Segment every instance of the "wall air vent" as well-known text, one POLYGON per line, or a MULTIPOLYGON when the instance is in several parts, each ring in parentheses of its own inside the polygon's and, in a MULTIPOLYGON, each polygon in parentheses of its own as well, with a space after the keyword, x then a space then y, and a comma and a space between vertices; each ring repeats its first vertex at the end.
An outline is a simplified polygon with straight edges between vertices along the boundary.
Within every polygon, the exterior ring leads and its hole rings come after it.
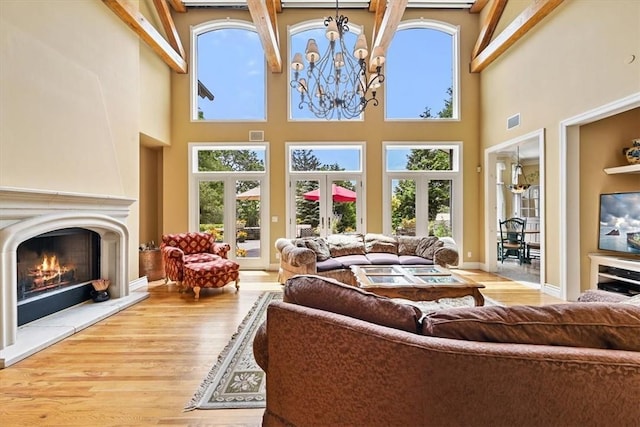
POLYGON ((249 141, 252 142, 263 142, 264 140, 264 131, 254 130, 250 131, 249 132, 249 141))
POLYGON ((520 113, 519 113, 512 116, 507 119, 507 130, 512 129, 520 125, 520 113))

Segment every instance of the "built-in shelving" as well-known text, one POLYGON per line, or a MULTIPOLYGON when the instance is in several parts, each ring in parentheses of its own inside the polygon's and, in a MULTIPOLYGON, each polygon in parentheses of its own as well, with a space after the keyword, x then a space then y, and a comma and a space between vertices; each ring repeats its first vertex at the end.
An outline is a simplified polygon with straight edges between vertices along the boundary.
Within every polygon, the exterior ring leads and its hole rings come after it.
POLYGON ((640 293, 640 260, 636 259, 618 257, 594 253, 589 255, 591 265, 590 284, 590 288, 595 289, 601 289, 632 295, 640 293))
POLYGON ((616 167, 606 168, 604 169, 605 173, 610 174, 625 174, 629 173, 632 174, 636 174, 640 173, 640 164, 633 164, 631 165, 622 166, 616 167))

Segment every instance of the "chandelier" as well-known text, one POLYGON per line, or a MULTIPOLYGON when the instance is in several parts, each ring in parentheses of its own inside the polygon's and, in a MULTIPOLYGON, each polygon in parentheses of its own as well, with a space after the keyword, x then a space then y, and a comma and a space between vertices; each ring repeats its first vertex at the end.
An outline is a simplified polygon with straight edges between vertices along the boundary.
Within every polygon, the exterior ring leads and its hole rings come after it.
POLYGON ((290 66, 294 71, 294 78, 289 85, 300 93, 300 110, 305 107, 317 117, 326 119, 341 118, 351 119, 360 116, 370 102, 377 106, 376 92, 385 79, 381 71, 385 58, 381 47, 374 48, 371 59, 376 71, 367 76, 367 64, 365 60, 369 53, 365 35, 359 34, 352 54, 349 53, 344 40, 345 34, 349 32, 348 17, 339 14, 338 0, 336 0, 335 18, 330 16, 323 21, 326 28, 325 34, 330 43, 324 55, 321 57, 315 39, 308 39, 305 55, 308 62, 306 77, 300 77, 305 67, 301 53, 296 53, 290 66))
POLYGON ((516 159, 516 163, 513 174, 515 175, 515 178, 512 174, 512 184, 508 186, 510 191, 515 194, 521 194, 525 192, 530 186, 528 183, 520 184, 520 176, 523 175, 523 168, 519 160, 519 147, 517 147, 516 159))

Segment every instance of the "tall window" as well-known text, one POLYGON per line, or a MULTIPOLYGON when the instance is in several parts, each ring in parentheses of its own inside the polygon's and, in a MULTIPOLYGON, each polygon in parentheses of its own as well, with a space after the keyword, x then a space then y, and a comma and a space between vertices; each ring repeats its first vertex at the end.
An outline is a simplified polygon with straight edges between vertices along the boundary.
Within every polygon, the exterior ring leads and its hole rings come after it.
POLYGON ((459 39, 459 27, 432 20, 412 20, 402 22, 394 36, 387 53, 387 60, 385 64, 385 117, 390 120, 399 119, 429 120, 438 119, 459 119, 458 97, 459 63, 458 53, 459 39))
MULTIPOLYGON (((326 28, 323 20, 313 20, 297 24, 289 27, 289 59, 288 64, 290 64, 295 53, 300 53, 304 56, 307 43, 310 38, 316 41, 320 55, 324 55, 327 50, 330 41, 325 37, 326 28)), ((318 118, 304 105, 300 109, 301 99, 301 95, 296 89, 289 87, 289 111, 291 120, 318 120, 325 121, 328 119, 318 118)), ((349 21, 349 31, 344 36, 346 46, 354 46, 358 35, 361 33, 361 27, 349 21)), ((288 81, 293 80, 294 76, 291 67, 287 67, 289 70, 289 76, 288 81)), ((301 77, 306 78, 307 67, 301 73, 301 77)), ((346 119, 342 117, 341 121, 352 120, 361 120, 361 118, 346 119)), ((337 116, 330 120, 338 120, 337 116)))
POLYGON ((383 196, 384 201, 383 212, 383 225, 385 232, 400 235, 422 235, 451 236, 457 240, 461 240, 462 208, 462 182, 460 169, 461 161, 460 148, 459 144, 399 143, 384 143, 384 154, 385 166, 383 196))
POLYGON ((262 121, 266 120, 266 65, 263 49, 254 25, 248 22, 234 20, 210 21, 192 28, 192 36, 191 71, 192 78, 191 85, 192 101, 191 116, 192 120, 233 120, 262 121))

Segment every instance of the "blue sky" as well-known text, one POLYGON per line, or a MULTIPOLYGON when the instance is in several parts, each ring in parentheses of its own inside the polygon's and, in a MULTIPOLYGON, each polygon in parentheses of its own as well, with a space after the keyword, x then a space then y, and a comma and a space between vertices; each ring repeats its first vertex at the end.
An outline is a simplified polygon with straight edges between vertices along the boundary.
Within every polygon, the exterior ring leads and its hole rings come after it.
MULTIPOLYGON (((262 47, 256 32, 238 29, 208 31, 198 37, 198 77, 215 96, 214 102, 198 97, 198 105, 204 113, 205 118, 223 119, 263 120, 266 103, 264 91, 267 70, 262 47)), ((452 42, 451 35, 431 29, 405 29, 397 32, 386 55, 387 60, 382 70, 386 77, 382 90, 385 94, 385 103, 373 108, 385 108, 387 118, 418 118, 428 105, 433 115, 443 108, 447 89, 452 86, 452 42)), ((303 55, 309 38, 314 38, 318 44, 320 55, 324 55, 328 45, 324 29, 308 30, 292 38, 292 48, 289 56, 283 58, 284 73, 289 73, 291 57, 298 51, 303 55)), ((294 118, 316 118, 306 110, 298 110, 299 92, 291 90, 292 113, 294 118)), ((345 38, 350 56, 357 36, 351 31, 345 38)), ((281 93, 288 93, 289 88, 283 85, 281 93)), ((372 41, 367 39, 370 51, 372 41)), ((306 79, 307 68, 302 73, 306 79)), ((286 78, 287 85, 291 78, 286 78)), ((279 95, 271 92, 271 96, 279 95)))

